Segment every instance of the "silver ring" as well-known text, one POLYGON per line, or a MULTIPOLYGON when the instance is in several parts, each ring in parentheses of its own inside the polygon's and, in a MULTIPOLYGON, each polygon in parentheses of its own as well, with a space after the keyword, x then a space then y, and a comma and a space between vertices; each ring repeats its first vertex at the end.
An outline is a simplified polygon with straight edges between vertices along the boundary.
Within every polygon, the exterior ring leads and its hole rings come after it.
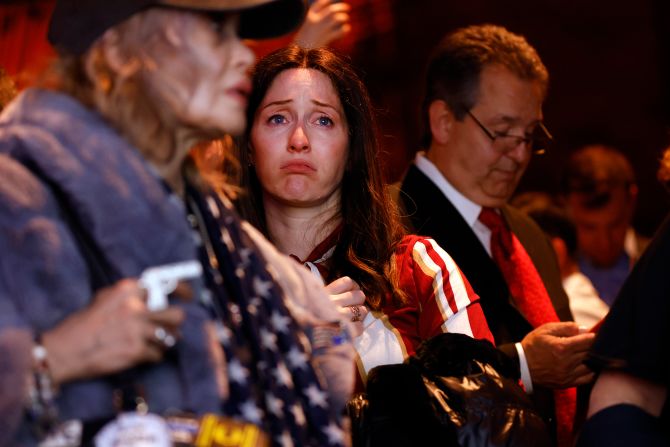
POLYGON ((154 335, 157 341, 167 348, 171 348, 176 344, 176 340, 174 336, 168 332, 162 327, 158 326, 154 331, 154 335))
POLYGON ((350 309, 352 313, 352 316, 351 321, 354 322, 360 321, 362 320, 361 315, 361 311, 360 306, 353 305, 355 306, 350 306, 350 309))

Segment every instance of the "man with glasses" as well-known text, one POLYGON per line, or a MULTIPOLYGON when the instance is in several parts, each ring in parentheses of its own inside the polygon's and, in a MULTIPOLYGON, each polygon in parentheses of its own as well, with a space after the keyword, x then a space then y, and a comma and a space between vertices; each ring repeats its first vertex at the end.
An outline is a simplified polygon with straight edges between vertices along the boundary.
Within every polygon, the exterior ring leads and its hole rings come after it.
POLYGON ((592 375, 582 362, 594 334, 582 333, 572 319, 556 259, 549 242, 534 222, 507 204, 534 153, 543 153, 552 137, 542 123, 542 106, 547 90, 548 74, 537 53, 523 38, 497 26, 483 25, 460 29, 446 36, 437 49, 428 66, 425 99, 423 105, 426 151, 419 153, 402 182, 400 199, 416 233, 433 237, 455 260, 481 298, 482 307, 499 348, 518 360, 523 384, 556 434, 559 445, 567 445, 570 441, 575 405, 574 389, 566 388, 591 381, 592 375))

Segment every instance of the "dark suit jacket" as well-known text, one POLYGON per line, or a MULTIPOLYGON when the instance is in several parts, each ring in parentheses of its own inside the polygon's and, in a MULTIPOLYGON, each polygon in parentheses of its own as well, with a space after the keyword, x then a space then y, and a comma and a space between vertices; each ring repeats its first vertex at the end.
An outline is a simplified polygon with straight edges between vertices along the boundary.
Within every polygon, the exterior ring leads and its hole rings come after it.
MULTIPOLYGON (((520 341, 533 328, 516 308, 502 274, 473 231, 454 206, 434 183, 412 164, 403 180, 399 194, 399 201, 415 233, 431 237, 450 254, 480 297, 480 302, 489 326, 499 348, 512 357, 518 358, 513 343, 520 341)), ((567 297, 562 286, 561 277, 555 254, 549 241, 542 231, 528 216, 506 205, 502 210, 503 216, 533 261, 546 287, 559 318, 563 321, 572 320, 567 297)), ((553 399, 549 390, 536 390, 533 397, 543 414, 550 420, 553 416, 553 399)))

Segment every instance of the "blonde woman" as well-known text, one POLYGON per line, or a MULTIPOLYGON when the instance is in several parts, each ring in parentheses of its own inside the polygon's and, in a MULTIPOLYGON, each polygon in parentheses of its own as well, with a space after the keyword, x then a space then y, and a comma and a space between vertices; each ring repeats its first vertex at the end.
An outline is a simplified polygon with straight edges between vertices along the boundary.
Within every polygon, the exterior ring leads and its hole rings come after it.
POLYGON ((123 445, 129 419, 158 439, 165 436, 165 418, 176 412, 210 416, 221 425, 220 415, 232 417, 271 442, 299 445, 340 445, 343 441, 326 392, 316 377, 303 330, 328 334, 320 349, 347 345, 340 336, 336 309, 310 313, 307 297, 329 302, 325 291, 279 256, 259 237, 249 233, 188 157, 190 148, 199 142, 243 131, 250 81, 247 74, 254 58, 240 38, 279 35, 300 23, 305 6, 300 0, 153 0, 120 2, 59 0, 50 26, 50 39, 63 55, 48 88, 27 89, 5 110, 0 120, 0 247, 0 350, 6 365, 0 386, 1 435, 7 443, 31 445, 48 436, 69 436, 73 424, 80 429, 74 445, 91 443, 93 438, 123 445), (201 268, 166 306, 150 306, 137 278, 148 268, 169 264, 163 282, 183 276, 184 262, 201 268), (29 376, 34 378, 27 411, 23 412, 23 384, 29 376))

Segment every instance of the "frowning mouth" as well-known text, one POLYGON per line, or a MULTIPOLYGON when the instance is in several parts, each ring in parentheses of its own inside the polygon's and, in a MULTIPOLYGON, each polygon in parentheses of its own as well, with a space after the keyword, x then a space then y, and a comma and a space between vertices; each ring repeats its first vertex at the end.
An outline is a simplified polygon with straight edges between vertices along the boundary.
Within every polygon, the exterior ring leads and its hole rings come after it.
POLYGON ((294 173, 309 173, 316 172, 316 168, 310 163, 304 160, 293 160, 280 165, 280 169, 287 172, 294 173))

